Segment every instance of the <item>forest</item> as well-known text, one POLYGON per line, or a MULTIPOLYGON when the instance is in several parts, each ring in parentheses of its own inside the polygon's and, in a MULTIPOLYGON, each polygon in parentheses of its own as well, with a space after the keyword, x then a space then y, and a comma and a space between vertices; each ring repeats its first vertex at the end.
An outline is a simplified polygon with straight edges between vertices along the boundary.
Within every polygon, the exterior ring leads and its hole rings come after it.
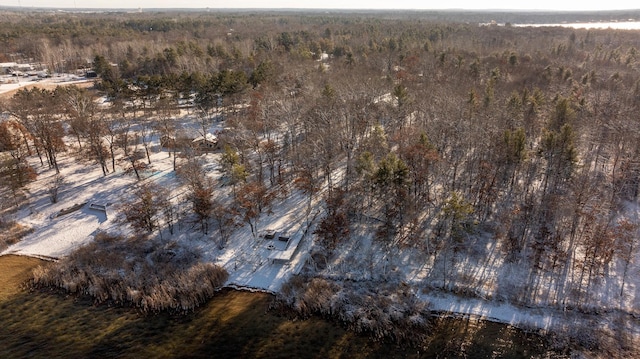
MULTIPOLYGON (((312 242, 304 268, 284 284, 276 296, 303 316, 316 313, 332 316, 357 331, 371 332, 374 337, 416 342, 413 332, 423 326, 431 293, 588 316, 597 322, 600 315, 618 339, 616 349, 632 351, 638 338, 637 317, 640 313, 639 254, 640 118, 640 38, 635 30, 512 27, 531 19, 521 14, 450 13, 330 13, 252 12, 64 13, 0 11, 0 62, 30 62, 54 75, 94 70, 99 77, 88 86, 24 87, 0 99, 0 168, 3 226, 9 225, 12 212, 29 204, 29 186, 42 171, 63 172, 60 156, 89 159, 105 178, 123 171, 139 182, 153 166, 152 151, 165 151, 186 195, 168 202, 172 188, 140 183, 119 209, 122 224, 137 238, 171 237, 178 222, 188 221, 220 251, 242 233, 258 239, 266 228, 261 223, 278 201, 295 201, 308 220, 306 234, 312 242), (193 146, 194 135, 206 137, 217 126, 214 154, 193 146), (178 120, 186 115, 193 120, 189 130, 178 120), (480 24, 502 19, 506 26, 480 24)), ((589 349, 600 349, 597 329, 591 326, 570 339, 589 349)), ((67 179, 53 175, 46 188, 53 203, 67 179)), ((226 274, 207 267, 197 274, 224 283, 226 274)), ((60 283, 53 273, 39 274, 42 283, 60 283)))

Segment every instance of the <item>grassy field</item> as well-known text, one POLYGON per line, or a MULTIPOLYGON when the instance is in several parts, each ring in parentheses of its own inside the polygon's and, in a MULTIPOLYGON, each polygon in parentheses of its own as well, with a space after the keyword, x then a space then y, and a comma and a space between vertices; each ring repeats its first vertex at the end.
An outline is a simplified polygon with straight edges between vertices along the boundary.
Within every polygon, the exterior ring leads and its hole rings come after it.
POLYGON ((272 295, 226 290, 195 312, 185 315, 174 315, 167 313, 143 315, 132 309, 106 306, 94 306, 89 299, 68 296, 57 291, 47 292, 28 292, 20 289, 23 282, 28 279, 30 270, 44 261, 26 257, 1 256, 0 264, 0 358, 51 358, 55 357, 78 358, 320 358, 458 357, 477 358, 495 357, 526 358, 540 356, 544 351, 542 339, 503 325, 465 320, 439 319, 434 321, 434 331, 424 349, 405 348, 389 343, 374 342, 321 318, 298 320, 268 310, 272 295))
POLYGON ((3 302, 11 296, 21 292, 21 285, 29 279, 31 271, 34 267, 42 263, 43 261, 35 258, 20 256, 7 255, 0 257, 0 302, 3 302))

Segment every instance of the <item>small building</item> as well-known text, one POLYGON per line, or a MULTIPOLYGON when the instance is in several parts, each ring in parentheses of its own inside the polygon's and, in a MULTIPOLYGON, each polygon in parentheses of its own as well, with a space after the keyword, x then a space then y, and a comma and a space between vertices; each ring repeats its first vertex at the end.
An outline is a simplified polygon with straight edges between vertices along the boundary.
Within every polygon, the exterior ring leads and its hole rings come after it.
POLYGON ((0 68, 2 73, 5 74, 11 74, 17 66, 17 63, 13 62, 6 62, 4 63, 0 63, 0 68))
POLYGON ((200 136, 196 138, 192 141, 193 147, 198 150, 205 151, 215 151, 218 147, 218 139, 216 135, 207 132, 206 136, 200 136))

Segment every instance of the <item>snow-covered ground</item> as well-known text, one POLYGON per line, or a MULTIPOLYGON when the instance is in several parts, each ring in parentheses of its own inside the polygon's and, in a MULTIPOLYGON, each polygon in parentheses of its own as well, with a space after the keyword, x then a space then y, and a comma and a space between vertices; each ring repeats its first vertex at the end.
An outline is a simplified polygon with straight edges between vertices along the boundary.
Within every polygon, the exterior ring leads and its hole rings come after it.
POLYGON ((6 249, 3 254, 9 253, 58 258, 67 254, 78 246, 92 239, 96 232, 100 230, 109 231, 114 225, 111 207, 105 212, 90 208, 91 203, 104 204, 116 204, 121 196, 128 191, 134 180, 128 177, 116 174, 104 178, 100 173, 96 172, 93 164, 79 162, 67 156, 62 156, 60 163, 66 183, 62 186, 58 203, 52 204, 49 199, 47 191, 48 184, 54 175, 54 171, 37 166, 41 170, 37 180, 29 186, 30 205, 18 211, 14 218, 33 228, 35 231, 21 241, 6 249), (67 214, 59 215, 62 211, 83 203, 87 203, 77 210, 67 214))
MULTIPOLYGON (((127 195, 138 183, 134 175, 126 174, 118 166, 116 172, 104 176, 96 164, 77 160, 68 154, 60 156, 60 169, 65 181, 56 204, 50 202, 46 188, 54 175, 54 170, 41 166, 37 159, 30 159, 39 172, 38 179, 29 185, 28 195, 30 205, 14 214, 15 219, 33 228, 33 232, 1 253, 33 256, 45 258, 61 258, 79 246, 92 240, 97 232, 121 232, 123 225, 117 222, 118 206, 127 195), (62 211, 84 203, 83 207, 67 214, 57 215, 62 211), (106 207, 106 212, 92 208, 92 204, 106 207)), ((174 237, 198 248, 207 260, 223 266, 229 273, 228 285, 276 292, 291 274, 298 272, 303 264, 311 243, 309 235, 303 237, 291 260, 287 261, 272 260, 273 252, 285 250, 286 242, 276 243, 277 239, 254 238, 248 226, 240 227, 235 231, 224 249, 218 250, 216 239, 217 232, 213 226, 209 235, 202 234, 195 224, 181 223, 174 237)), ((269 214, 265 214, 258 223, 258 229, 262 232, 267 229, 302 235, 307 221, 305 213, 299 212, 299 200, 276 200, 269 214)), ((173 170, 173 160, 163 150, 152 154, 152 168, 144 173, 142 182, 151 181, 173 189, 172 196, 177 197, 183 192, 173 170)), ((221 176, 217 170, 217 152, 203 155, 208 164, 209 175, 215 178, 221 176)))
MULTIPOLYGON (((415 251, 394 252, 382 250, 373 245, 369 234, 352 241, 353 248, 346 248, 321 274, 338 280, 388 277, 397 272, 395 280, 402 281, 415 288, 414 292, 433 310, 474 316, 527 328, 549 329, 562 327, 567 323, 588 323, 595 318, 541 305, 533 308, 509 304, 503 297, 482 297, 495 289, 497 279, 515 286, 527 275, 500 261, 468 260, 457 265, 472 274, 470 278, 478 289, 475 296, 458 296, 436 290, 420 289, 437 287, 437 282, 443 275, 434 259, 416 259, 420 254, 415 251)), ((40 165, 37 159, 30 159, 39 172, 38 179, 28 186, 28 200, 30 205, 14 214, 15 219, 33 228, 33 232, 20 242, 9 247, 0 254, 15 254, 51 258, 61 258, 79 246, 92 240, 95 234, 101 231, 114 232, 127 231, 117 220, 118 206, 139 183, 133 175, 125 174, 121 168, 105 177, 96 163, 78 160, 71 151, 60 156, 60 167, 65 180, 58 203, 51 204, 46 189, 55 172, 40 165), (68 209, 84 203, 79 209, 66 214, 58 215, 68 209), (106 207, 106 212, 92 208, 92 204, 106 207)), ((303 235, 316 218, 320 218, 320 201, 315 197, 310 213, 306 211, 309 198, 292 190, 286 199, 276 199, 269 211, 261 216, 258 222, 258 233, 273 230, 301 236, 298 247, 289 261, 273 260, 273 252, 284 249, 277 239, 267 239, 262 236, 254 237, 248 225, 237 227, 224 249, 217 249, 217 229, 213 225, 209 235, 202 234, 196 224, 184 222, 179 224, 173 239, 197 248, 203 253, 204 259, 222 266, 229 272, 228 286, 276 292, 294 273, 299 273, 307 262, 312 245, 312 234, 303 235)), ((180 197, 183 192, 173 170, 173 158, 160 148, 156 137, 153 144, 152 167, 144 175, 143 181, 154 181, 172 189, 172 197, 180 197)), ((613 288, 602 301, 612 304, 607 310, 620 308, 623 313, 639 314, 640 294, 628 295, 621 301, 613 288)), ((202 154, 209 176, 219 180, 218 161, 219 153, 202 154)), ((500 258, 494 246, 488 245, 476 258, 500 258)), ((640 277, 630 274, 627 287, 630 292, 640 291, 640 277)), ((640 338, 640 325, 636 324, 629 329, 631 333, 640 338)), ((370 230, 364 226, 355 236, 370 230)), ((602 324, 610 323, 613 319, 602 318, 602 324)), ((186 116, 182 122, 189 122, 186 116)))

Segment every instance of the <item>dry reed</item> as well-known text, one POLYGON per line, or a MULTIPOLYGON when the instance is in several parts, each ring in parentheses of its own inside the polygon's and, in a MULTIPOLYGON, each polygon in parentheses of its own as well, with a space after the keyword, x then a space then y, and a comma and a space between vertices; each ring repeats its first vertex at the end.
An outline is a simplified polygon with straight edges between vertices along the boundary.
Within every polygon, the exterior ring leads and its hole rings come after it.
POLYGON ((212 297, 215 293, 227 280, 228 274, 223 268, 210 263, 203 263, 198 253, 173 242, 129 240, 100 233, 95 241, 80 248, 67 257, 52 265, 37 267, 33 273, 33 286, 38 287, 60 287, 71 293, 92 296, 97 303, 109 302, 120 305, 130 304, 146 312, 167 310, 187 312, 192 310, 212 297))
POLYGON ((306 317, 312 314, 318 314, 336 319, 354 331, 364 333, 368 333, 376 340, 390 339, 400 343, 420 344, 428 333, 430 312, 426 303, 419 300, 406 286, 389 283, 365 283, 343 282, 338 283, 328 279, 320 278, 309 278, 301 276, 294 276, 291 280, 284 284, 277 299, 279 304, 293 308, 299 315, 306 317))

